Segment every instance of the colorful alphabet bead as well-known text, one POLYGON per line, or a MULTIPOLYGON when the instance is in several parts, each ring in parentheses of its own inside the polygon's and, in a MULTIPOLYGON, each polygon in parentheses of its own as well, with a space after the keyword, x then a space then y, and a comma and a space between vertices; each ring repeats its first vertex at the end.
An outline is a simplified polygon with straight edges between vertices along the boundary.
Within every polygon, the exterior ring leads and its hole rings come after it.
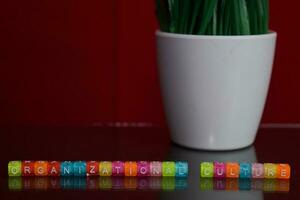
POLYGON ((95 176, 99 175, 99 163, 96 161, 88 161, 86 165, 87 176, 95 176))
POLYGON ((111 176, 112 174, 112 162, 108 161, 103 161, 99 163, 99 175, 102 176, 111 176))
POLYGON ((73 170, 74 176, 86 176, 86 162, 84 161, 77 161, 73 163, 73 170))
POLYGON ((162 163, 158 161, 153 161, 151 162, 150 163, 150 175, 153 176, 162 176, 162 163))
POLYGON ((33 176, 35 175, 34 170, 34 161, 23 161, 22 164, 22 175, 25 176, 33 176))
POLYGON ((125 161, 125 167, 124 165, 125 169, 125 176, 137 176, 138 167, 137 162, 127 161, 126 163, 125 161))
POLYGON ((290 172, 291 170, 289 165, 287 164, 278 164, 277 167, 277 178, 282 179, 289 179, 290 177, 290 172))
POLYGON ((226 176, 226 167, 225 163, 221 162, 214 162, 214 177, 217 178, 225 178, 226 176))
POLYGON ((70 161, 65 161, 61 163, 61 167, 60 172, 61 176, 71 176, 75 175, 73 173, 73 163, 70 161))
POLYGON ((48 163, 48 176, 59 176, 60 174, 60 162, 58 161, 51 161, 49 162, 48 163))
POLYGON ((34 166, 34 170, 35 176, 47 176, 48 174, 48 162, 46 161, 35 161, 34 166))
POLYGON ((240 178, 251 178, 252 174, 252 168, 250 163, 240 163, 240 175, 239 173, 240 178))
POLYGON ((137 176, 149 176, 150 174, 150 164, 146 161, 140 161, 138 162, 137 163, 137 176))
POLYGON ((175 166, 175 162, 170 161, 166 161, 162 163, 162 176, 169 177, 174 177, 176 174, 175 166))
POLYGON ((264 177, 267 178, 273 178, 271 179, 277 178, 277 165, 272 163, 265 163, 264 166, 264 177))
POLYGON ((202 162, 200 165, 200 176, 204 178, 212 178, 214 175, 214 164, 211 162, 202 162))
POLYGON ((240 172, 239 164, 237 163, 232 163, 230 162, 226 164, 226 177, 229 178, 238 178, 239 176, 239 170, 240 172))
POLYGON ((10 161, 8 164, 8 175, 11 176, 20 176, 22 175, 22 171, 21 166, 22 168, 22 162, 20 161, 10 161))
POLYGON ((112 176, 124 176, 125 172, 124 166, 124 162, 120 161, 116 161, 112 162, 112 176))
POLYGON ((252 178, 264 178, 264 165, 260 163, 253 163, 252 166, 252 178))
POLYGON ((175 174, 176 172, 175 176, 178 177, 184 178, 188 176, 188 163, 186 162, 179 161, 175 162, 175 174))

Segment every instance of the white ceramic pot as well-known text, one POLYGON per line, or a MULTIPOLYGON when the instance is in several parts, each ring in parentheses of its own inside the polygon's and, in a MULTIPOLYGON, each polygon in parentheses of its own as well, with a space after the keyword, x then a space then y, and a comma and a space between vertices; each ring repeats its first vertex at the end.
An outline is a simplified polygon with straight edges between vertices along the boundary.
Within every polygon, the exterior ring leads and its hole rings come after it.
POLYGON ((178 144, 186 147, 209 150, 229 150, 241 148, 248 146, 254 142, 256 134, 261 118, 268 90, 271 75, 274 56, 276 40, 276 33, 272 32, 267 34, 244 36, 206 36, 188 35, 167 33, 156 31, 159 72, 162 94, 167 119, 173 141, 178 144))

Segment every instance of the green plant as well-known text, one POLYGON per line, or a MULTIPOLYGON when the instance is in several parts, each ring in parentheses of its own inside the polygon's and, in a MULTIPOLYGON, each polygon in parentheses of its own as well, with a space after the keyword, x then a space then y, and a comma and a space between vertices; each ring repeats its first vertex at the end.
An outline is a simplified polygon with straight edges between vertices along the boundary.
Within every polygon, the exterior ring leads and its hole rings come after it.
POLYGON ((269 12, 269 0, 156 0, 157 11, 156 11, 161 31, 175 33, 201 35, 245 35, 264 34, 268 32, 269 12))

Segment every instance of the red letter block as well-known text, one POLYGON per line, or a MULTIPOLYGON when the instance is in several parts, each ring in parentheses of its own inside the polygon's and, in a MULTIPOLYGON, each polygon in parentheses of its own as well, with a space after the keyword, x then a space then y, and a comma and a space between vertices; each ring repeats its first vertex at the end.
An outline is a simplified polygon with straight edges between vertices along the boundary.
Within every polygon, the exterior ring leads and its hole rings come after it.
POLYGON ((95 161, 88 161, 86 166, 87 170, 86 169, 87 173, 87 176, 95 176, 99 175, 99 162, 95 161))
POLYGON ((35 175, 34 170, 34 161, 23 161, 22 164, 22 176, 33 176, 35 175))
POLYGON ((51 161, 49 162, 48 163, 48 176, 59 176, 60 174, 60 162, 56 161, 51 161))

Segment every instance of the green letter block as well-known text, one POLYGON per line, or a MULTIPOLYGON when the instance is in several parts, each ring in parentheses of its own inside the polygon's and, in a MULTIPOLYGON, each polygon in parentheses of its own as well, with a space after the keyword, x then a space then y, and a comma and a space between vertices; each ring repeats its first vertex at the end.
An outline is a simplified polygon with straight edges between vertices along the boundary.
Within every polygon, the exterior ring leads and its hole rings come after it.
POLYGON ((174 177, 176 173, 175 166, 175 162, 163 162, 162 165, 162 176, 170 177, 174 177))
POLYGON ((213 162, 202 162, 200 165, 200 176, 206 178, 212 178, 214 174, 214 167, 213 162))
POLYGON ((8 164, 8 176, 21 176, 21 172, 22 172, 21 168, 22 162, 20 161, 10 161, 8 164))

